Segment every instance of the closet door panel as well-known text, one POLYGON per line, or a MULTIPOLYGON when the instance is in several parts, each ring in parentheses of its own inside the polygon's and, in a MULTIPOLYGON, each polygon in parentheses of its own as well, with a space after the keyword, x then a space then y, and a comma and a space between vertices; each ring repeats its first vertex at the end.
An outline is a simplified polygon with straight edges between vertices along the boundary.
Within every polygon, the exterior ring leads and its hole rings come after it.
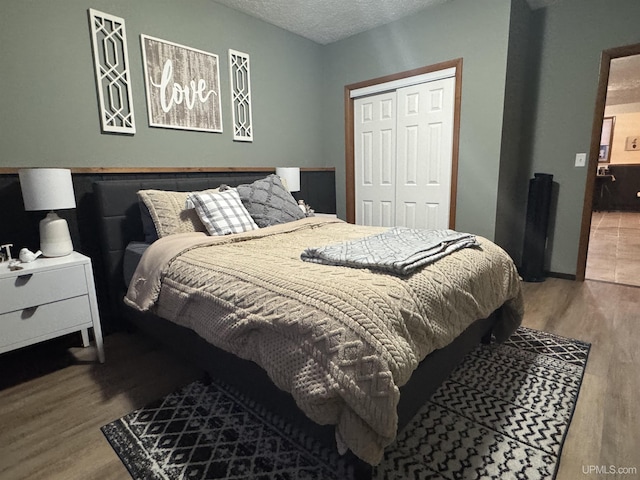
POLYGON ((396 225, 418 228, 442 229, 449 227, 449 214, 451 189, 453 126, 455 79, 450 78, 398 89, 397 139, 396 225), (415 213, 412 217, 407 212, 412 209, 415 213))
POLYGON ((393 226, 395 219, 396 147, 396 91, 355 99, 354 104, 354 131, 356 220, 356 224, 383 226, 393 226))

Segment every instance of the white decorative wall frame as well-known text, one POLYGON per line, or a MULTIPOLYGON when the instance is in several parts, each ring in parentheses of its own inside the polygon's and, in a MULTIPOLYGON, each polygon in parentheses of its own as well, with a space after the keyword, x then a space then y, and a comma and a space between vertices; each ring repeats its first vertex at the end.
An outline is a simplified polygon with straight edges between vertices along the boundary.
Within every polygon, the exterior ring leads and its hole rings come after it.
POLYGON ((136 133, 129 68, 126 34, 124 20, 118 17, 89 8, 90 25, 92 37, 94 63, 99 101, 102 132, 132 134, 136 133))
POLYGON ((150 126, 209 132, 222 132, 222 119, 220 101, 220 89, 219 64, 217 55, 141 34, 141 37, 147 102, 150 126))
POLYGON ((250 75, 250 59, 248 54, 229 49, 229 62, 230 80, 232 99, 233 125, 233 139, 239 141, 245 141, 249 142, 253 141, 253 130, 251 100, 250 75))

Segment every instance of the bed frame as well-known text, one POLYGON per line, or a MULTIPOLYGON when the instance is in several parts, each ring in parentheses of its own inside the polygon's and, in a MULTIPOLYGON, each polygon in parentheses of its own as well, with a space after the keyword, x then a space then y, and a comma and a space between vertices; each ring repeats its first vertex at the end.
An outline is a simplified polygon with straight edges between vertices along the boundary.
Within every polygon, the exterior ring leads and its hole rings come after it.
MULTIPOLYGON (((196 178, 133 180, 107 180, 94 183, 94 191, 98 210, 101 238, 101 246, 112 311, 142 331, 166 345, 208 372, 214 378, 218 378, 232 385, 263 404, 270 410, 295 424, 330 448, 335 449, 333 426, 320 426, 308 419, 296 406, 292 396, 278 389, 271 381, 264 370, 253 362, 241 359, 217 348, 208 343, 191 330, 150 314, 138 312, 126 306, 122 300, 125 293, 123 274, 123 260, 125 248, 130 241, 143 241, 142 225, 136 192, 141 189, 159 189, 179 191, 193 191, 216 187, 223 183, 233 186, 242 183, 248 183, 266 175, 260 174, 235 176, 215 174, 208 174, 196 178)), ((413 374, 409 382, 400 389, 401 394, 398 408, 399 430, 406 426, 424 403, 447 377, 464 356, 481 342, 489 341, 496 316, 494 312, 489 318, 477 320, 449 345, 428 355, 413 374)), ((348 461, 352 462, 357 478, 371 478, 371 467, 349 453, 348 461)))

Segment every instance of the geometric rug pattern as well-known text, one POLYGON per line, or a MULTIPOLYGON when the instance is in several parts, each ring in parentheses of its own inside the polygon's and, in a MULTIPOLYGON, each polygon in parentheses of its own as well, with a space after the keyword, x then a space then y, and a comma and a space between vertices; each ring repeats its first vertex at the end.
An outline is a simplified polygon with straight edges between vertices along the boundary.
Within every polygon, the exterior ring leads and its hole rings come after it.
MULTIPOLYGON (((590 347, 587 343, 521 327, 505 343, 479 346, 469 354, 386 450, 384 460, 372 470, 374 479, 505 479, 550 480, 555 477, 562 448, 575 407, 590 347)), ((208 384, 196 382, 101 428, 134 479, 349 479, 354 474, 337 454, 321 447, 313 440, 229 386, 213 381, 208 384)))
POLYGON ((426 404, 388 450, 375 478, 502 479, 551 479, 555 477, 562 446, 573 414, 590 348, 589 344, 526 328, 520 327, 505 344, 482 345, 469 354, 426 404))
POLYGON ((103 431, 134 479, 146 480, 175 479, 245 479, 253 478, 268 479, 336 479, 349 478, 350 474, 337 455, 333 455, 310 442, 304 435, 232 388, 221 383, 206 384, 197 381, 166 397, 103 427, 103 431))

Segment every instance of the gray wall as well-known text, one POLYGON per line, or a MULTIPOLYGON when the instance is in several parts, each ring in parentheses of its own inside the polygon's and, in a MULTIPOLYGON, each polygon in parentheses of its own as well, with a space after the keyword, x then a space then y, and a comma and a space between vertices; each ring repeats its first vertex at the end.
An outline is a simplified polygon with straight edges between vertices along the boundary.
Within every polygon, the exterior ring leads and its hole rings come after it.
POLYGON ((473 0, 455 0, 389 24, 329 45, 323 51, 325 76, 323 109, 326 160, 336 166, 336 176, 339 214, 344 215, 345 196, 344 115, 343 89, 345 85, 461 57, 463 57, 463 81, 462 94, 457 217, 456 228, 476 233, 492 239, 494 235, 498 182, 510 12, 510 2, 506 0, 477 1, 473 0))
POLYGON ((588 152, 601 50, 640 42, 640 3, 636 0, 562 0, 547 8, 528 13, 522 0, 455 0, 393 23, 324 47, 207 0, 97 0, 33 1, 3 0, 0 6, 0 167, 45 166, 94 167, 107 166, 336 166, 338 213, 345 214, 344 141, 344 85, 460 57, 464 58, 457 221, 456 228, 496 239, 517 257, 521 243, 527 181, 535 172, 552 173, 558 188, 557 209, 554 216, 549 268, 558 273, 575 274, 586 170, 573 167, 575 152, 588 152), (224 134, 178 131, 148 127, 139 38, 140 32, 220 55, 224 134), (87 13, 89 7, 126 18, 138 134, 132 136, 100 134, 87 13), (227 56, 228 47, 251 54, 255 141, 249 144, 232 142, 227 56), (513 121, 524 126, 520 140, 513 121), (525 36, 531 16, 531 37, 525 36))
POLYGON ((85 0, 1 0, 0 9, 0 167, 46 166, 87 167, 125 166, 130 167, 185 166, 325 166, 319 132, 322 122, 316 113, 321 100, 321 46, 293 34, 207 0, 96 0, 89 2, 85 0), (152 128, 148 126, 140 44, 140 33, 218 54, 220 62, 221 92, 224 132, 220 134, 152 128), (133 136, 101 134, 100 129, 87 11, 89 7, 124 18, 127 31, 137 133, 133 136), (254 143, 233 142, 227 54, 229 47, 251 55, 254 134, 254 143))
POLYGON ((536 58, 536 39, 531 30, 531 21, 532 13, 525 0, 513 0, 511 14, 509 43, 507 61, 507 74, 502 132, 502 143, 500 161, 496 218, 495 241, 505 249, 518 263, 521 257, 524 232, 524 225, 527 197, 528 170, 524 153, 528 152, 528 145, 523 140, 522 130, 528 123, 531 112, 525 109, 526 99, 531 97, 531 89, 527 90, 528 80, 535 78, 536 72, 531 67, 532 59, 536 58))
POLYGON ((551 233, 552 242, 549 269, 556 273, 575 274, 587 169, 574 167, 575 153, 589 151, 598 81, 601 52, 606 49, 640 42, 640 2, 636 0, 562 0, 551 6, 534 12, 535 36, 541 40, 536 80, 529 87, 533 102, 527 135, 532 145, 525 163, 530 177, 536 172, 553 174, 558 188, 557 207, 551 233))

